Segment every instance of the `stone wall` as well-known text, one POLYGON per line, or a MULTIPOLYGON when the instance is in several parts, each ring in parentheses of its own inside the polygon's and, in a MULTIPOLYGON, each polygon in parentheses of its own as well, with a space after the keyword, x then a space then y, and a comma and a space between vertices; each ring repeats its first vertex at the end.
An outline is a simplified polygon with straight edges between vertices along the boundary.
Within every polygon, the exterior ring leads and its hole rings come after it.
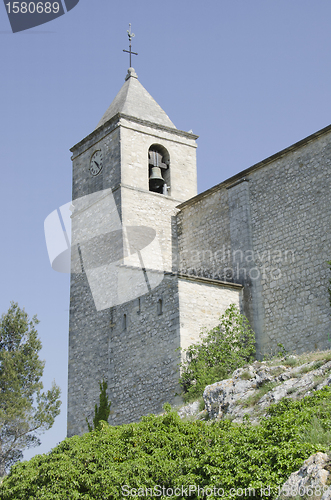
POLYGON ((99 381, 107 380, 111 408, 110 423, 115 424, 136 421, 144 414, 162 411, 163 402, 180 403, 178 380, 179 346, 184 348, 198 339, 202 327, 213 328, 229 303, 235 303, 244 311, 256 333, 259 355, 275 349, 280 341, 288 350, 299 352, 330 347, 331 315, 328 290, 329 269, 326 262, 331 259, 331 204, 330 200, 331 126, 178 206, 179 202, 196 195, 195 135, 117 115, 73 148, 73 200, 77 200, 73 219, 73 235, 83 212, 78 205, 86 195, 105 193, 99 212, 93 200, 86 212, 93 228, 100 225, 101 235, 91 253, 94 264, 81 273, 78 244, 71 249, 73 261, 70 306, 68 415, 68 436, 87 431, 86 416, 91 420, 99 394, 99 381), (148 192, 148 150, 151 144, 162 144, 170 154, 170 197, 148 192), (149 261, 144 261, 144 248, 138 251, 131 246, 130 229, 139 226, 156 235, 149 261), (96 149, 101 149, 104 167, 101 173, 93 178, 89 171, 90 158, 96 149), (94 270, 123 259, 113 275, 105 272, 101 279, 94 270), (101 309, 91 295, 92 281, 101 291, 98 304, 113 303, 101 309), (110 214, 114 214, 114 224, 108 232, 102 229, 110 214), (119 236, 116 245, 109 235, 114 232, 119 236), (161 284, 159 278, 162 271, 166 272, 161 284))
POLYGON ((180 345, 182 349, 186 349, 193 343, 199 342, 200 333, 206 330, 210 330, 219 324, 219 320, 222 315, 230 304, 235 304, 240 310, 242 306, 242 287, 239 285, 226 284, 206 279, 198 279, 187 277, 179 277, 178 290, 179 290, 180 332, 180 345))
POLYGON ((180 253, 180 270, 187 273, 224 279, 244 284, 244 309, 257 335, 258 349, 261 355, 276 348, 278 343, 282 343, 288 350, 300 352, 330 347, 331 313, 328 291, 329 270, 326 262, 331 258, 331 174, 331 131, 329 127, 317 133, 179 206, 178 223, 178 245, 180 253), (219 266, 220 255, 223 272, 215 271, 219 266))
POLYGON ((326 262, 331 258, 331 132, 328 131, 273 161, 264 167, 253 172, 250 177, 251 210, 254 252, 261 274, 259 289, 260 297, 265 316, 265 349, 271 348, 275 343, 280 342, 290 350, 301 352, 330 347, 329 335, 331 330, 331 311, 327 289, 329 272, 326 262))
POLYGON ((181 273, 209 278, 211 279, 230 280, 232 275, 231 252, 230 223, 228 207, 228 193, 225 189, 212 192, 207 196, 197 197, 195 202, 191 204, 187 203, 177 216, 178 234, 179 264, 179 269, 181 273))
POLYGON ((177 242, 176 207, 179 202, 196 194, 195 135, 143 123, 141 121, 117 116, 96 130, 73 148, 73 174, 72 263, 69 345, 68 436, 87 432, 86 417, 91 423, 99 394, 99 382, 107 380, 109 397, 112 403, 110 421, 114 424, 136 421, 144 414, 161 411, 165 402, 180 403, 178 380, 179 351, 175 350, 180 346, 178 280, 173 272, 177 271, 177 242), (153 143, 162 144, 170 153, 170 197, 148 191, 148 149, 153 143), (102 150, 103 170, 96 176, 91 176, 89 169, 91 156, 98 149, 102 150), (155 230, 152 249, 145 253, 144 237, 155 230), (160 274, 167 271, 162 283, 153 288, 160 280, 160 274), (137 238, 142 250, 136 251, 137 238), (137 236, 132 245, 131 236, 137 236))
POLYGON ((151 145, 156 144, 162 145, 168 151, 170 158, 170 186, 169 195, 178 202, 187 200, 197 194, 196 151, 196 144, 195 140, 198 136, 174 129, 168 129, 156 126, 149 126, 145 123, 129 119, 121 118, 120 122, 121 128, 121 146, 122 184, 149 191, 149 175, 148 152, 151 145))
POLYGON ((122 216, 122 220, 125 227, 142 226, 151 228, 155 231, 157 243, 159 244, 162 257, 161 268, 156 260, 154 266, 152 262, 146 263, 146 266, 154 269, 160 269, 171 272, 176 270, 177 240, 177 234, 176 221, 175 217, 178 212, 176 208, 177 202, 171 198, 160 194, 126 187, 121 188, 122 216))
POLYGON ((180 346, 179 327, 179 303, 177 277, 170 275, 166 275, 161 284, 150 293, 132 301, 112 309, 112 326, 109 336, 109 372, 108 379, 109 397, 112 402, 109 423, 114 424, 121 424, 139 420, 142 415, 161 412, 164 403, 178 404, 182 401, 177 395, 180 391, 178 383, 178 366, 180 354, 176 349, 180 346), (163 303, 160 310, 160 299, 163 303))
MULTIPOLYGON (((73 245, 72 250, 72 267, 70 295, 69 333, 68 374, 68 410, 67 431, 69 436, 86 432, 87 428, 85 419, 93 409, 99 394, 99 382, 108 377, 108 344, 110 317, 109 309, 97 311, 86 274, 82 271, 77 246, 73 245)), ((114 122, 106 127, 93 133, 72 149, 73 155, 73 186, 72 193, 73 205, 79 206, 80 202, 93 193, 101 192, 120 182, 120 151, 119 130, 114 122), (89 172, 90 160, 93 153, 97 148, 102 150, 104 168, 98 176, 92 177, 89 172)), ((72 219, 72 241, 74 240, 80 215, 74 215, 72 219)), ((121 207, 120 191, 115 194, 115 202, 117 211, 120 215, 121 207)), ((96 214, 96 222, 102 221, 103 214, 96 214)), ((101 256, 104 248, 98 248, 101 256)))
POLYGON ((110 320, 109 310, 96 311, 94 302, 86 276, 82 275, 72 275, 71 280, 69 335, 68 385, 68 408, 67 431, 69 437, 76 434, 81 434, 87 431, 86 417, 90 415, 100 392, 98 383, 103 379, 107 380, 108 370, 108 336, 110 320))
POLYGON ((219 319, 231 302, 241 307, 242 286, 222 283, 204 279, 199 280, 167 273, 160 285, 149 293, 134 300, 100 312, 95 311, 88 285, 84 280, 79 280, 77 285, 72 284, 72 296, 76 305, 71 315, 69 379, 69 396, 68 435, 79 434, 87 431, 86 416, 91 423, 94 413, 94 406, 98 401, 100 380, 108 381, 108 395, 111 402, 111 411, 109 422, 114 425, 136 421, 143 415, 150 413, 160 413, 165 402, 175 405, 182 403, 178 381, 180 356, 179 346, 184 349, 190 344, 199 340, 199 335, 203 328, 211 329, 219 323, 219 319), (83 295, 83 302, 78 302, 78 297, 83 295))
POLYGON ((120 139, 120 130, 117 123, 114 121, 104 128, 96 131, 82 141, 70 150, 73 152, 72 160, 73 162, 73 177, 72 200, 105 189, 113 188, 119 185, 121 180, 121 175, 120 164, 121 160, 120 139), (103 170, 96 176, 91 176, 89 170, 91 157, 94 152, 101 149, 103 160, 103 170))

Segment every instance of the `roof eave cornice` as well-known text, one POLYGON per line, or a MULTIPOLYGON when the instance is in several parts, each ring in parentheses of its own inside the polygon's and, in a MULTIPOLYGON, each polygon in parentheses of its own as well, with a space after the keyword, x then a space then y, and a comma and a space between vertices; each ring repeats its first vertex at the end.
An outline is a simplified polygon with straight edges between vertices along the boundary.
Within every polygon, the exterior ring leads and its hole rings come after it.
POLYGON ((178 136, 185 137, 192 140, 197 140, 199 136, 191 133, 179 130, 179 129, 170 127, 134 117, 120 112, 118 112, 112 117, 71 148, 70 147, 70 151, 74 154, 74 152, 86 143, 94 139, 98 136, 102 137, 110 132, 120 125, 120 120, 122 119, 141 125, 151 128, 161 130, 178 136))
POLYGON ((190 206, 213 193, 218 191, 223 188, 228 188, 242 180, 247 180, 244 177, 259 169, 260 169, 271 163, 280 159, 289 153, 297 150, 316 139, 331 132, 331 125, 329 125, 316 132, 267 158, 240 172, 222 182, 203 192, 177 206, 179 210, 190 206))

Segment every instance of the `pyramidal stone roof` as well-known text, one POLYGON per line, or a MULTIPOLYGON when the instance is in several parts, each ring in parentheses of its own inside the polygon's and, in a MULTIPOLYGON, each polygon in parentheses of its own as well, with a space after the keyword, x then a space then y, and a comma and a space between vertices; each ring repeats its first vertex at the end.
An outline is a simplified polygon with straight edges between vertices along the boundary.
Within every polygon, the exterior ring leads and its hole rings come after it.
POLYGON ((129 68, 125 80, 125 82, 113 101, 99 122, 96 128, 98 128, 104 124, 118 113, 122 113, 138 119, 148 121, 160 125, 176 129, 175 126, 167 115, 141 84, 138 80, 138 77, 133 68, 129 68))

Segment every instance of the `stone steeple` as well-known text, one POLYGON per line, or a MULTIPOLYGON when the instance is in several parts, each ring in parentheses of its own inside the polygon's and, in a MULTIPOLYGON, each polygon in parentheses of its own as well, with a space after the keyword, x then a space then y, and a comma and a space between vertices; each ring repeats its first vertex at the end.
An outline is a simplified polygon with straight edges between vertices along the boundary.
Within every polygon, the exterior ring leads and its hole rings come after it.
POLYGON ((125 82, 113 101, 97 125, 96 129, 103 125, 118 113, 163 126, 175 129, 177 128, 175 126, 167 115, 142 85, 138 80, 138 76, 133 68, 129 68, 125 80, 125 82))
POLYGON ((177 129, 167 115, 140 83, 134 70, 130 67, 124 84, 94 131, 73 147, 73 194, 72 241, 77 241, 76 257, 72 264, 70 315, 68 391, 68 436, 87 432, 86 417, 90 418, 99 394, 99 382, 105 380, 108 384, 108 396, 112 402, 110 422, 116 424, 138 420, 143 414, 162 411, 164 401, 177 404, 178 382, 177 367, 179 356, 176 349, 181 346, 179 320, 179 298, 177 272, 177 232, 175 219, 178 212, 177 205, 197 195, 196 162, 196 135, 177 129))

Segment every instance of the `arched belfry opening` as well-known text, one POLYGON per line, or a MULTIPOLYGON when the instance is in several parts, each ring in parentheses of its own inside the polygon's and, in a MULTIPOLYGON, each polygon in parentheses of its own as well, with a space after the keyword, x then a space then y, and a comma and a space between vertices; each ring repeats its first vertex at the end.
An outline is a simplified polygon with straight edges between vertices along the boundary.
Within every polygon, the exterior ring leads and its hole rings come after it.
POLYGON ((168 151, 162 146, 158 144, 153 144, 149 149, 148 155, 149 163, 149 189, 150 191, 166 195, 169 195, 170 187, 170 157, 168 151))

